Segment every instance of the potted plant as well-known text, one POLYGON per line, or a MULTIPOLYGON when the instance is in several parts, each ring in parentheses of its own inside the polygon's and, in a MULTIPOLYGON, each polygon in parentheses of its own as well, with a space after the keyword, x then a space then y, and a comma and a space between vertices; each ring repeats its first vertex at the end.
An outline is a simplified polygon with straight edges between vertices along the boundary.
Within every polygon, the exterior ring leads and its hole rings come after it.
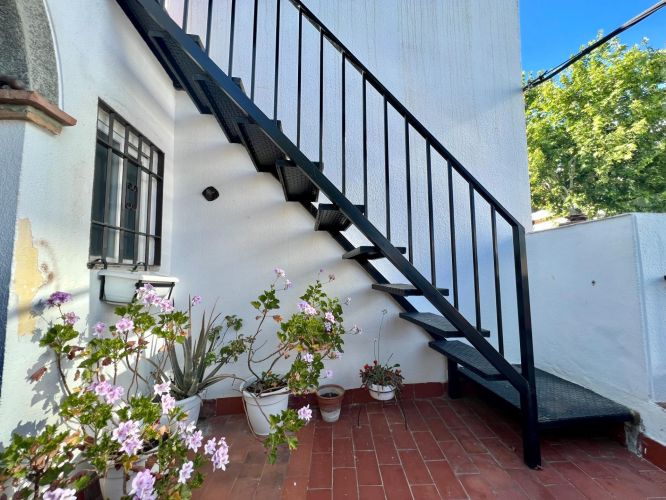
MULTIPOLYGON (((214 309, 207 317, 205 310, 202 314, 198 336, 194 337, 192 322, 188 322, 177 336, 166 339, 164 348, 155 360, 148 359, 154 369, 154 376, 157 382, 170 382, 171 394, 176 400, 176 405, 184 411, 187 416, 186 423, 197 423, 200 412, 202 392, 209 387, 225 379, 237 379, 234 374, 220 373, 221 369, 228 363, 237 361, 246 346, 238 337, 238 333, 242 326, 242 320, 234 315, 227 315, 220 321, 221 314, 216 314, 214 309), (236 334, 232 338, 228 339, 230 333, 236 334)), ((158 298, 153 288, 149 287, 137 294, 137 299, 150 308, 158 298)), ((201 301, 200 295, 189 298, 188 316, 192 319, 192 307, 199 305, 201 301)))
POLYGON ((325 422, 336 422, 339 418, 341 410, 342 401, 344 397, 345 391, 342 386, 334 384, 327 384, 319 387, 316 392, 318 405, 322 418, 325 422))
POLYGON ((375 358, 371 364, 365 364, 360 371, 360 375, 363 387, 367 387, 371 396, 375 399, 381 401, 388 401, 399 395, 403 385, 404 378, 399 368, 400 364, 389 364, 393 354, 390 355, 386 362, 382 364, 378 361, 380 358, 381 336, 383 323, 387 311, 383 309, 378 336, 374 339, 373 352, 375 358))
MULTIPOLYGON (((258 325, 254 334, 243 338, 246 346, 247 366, 252 376, 241 385, 242 394, 250 426, 254 433, 261 436, 269 435, 266 444, 273 453, 276 443, 286 442, 291 446, 296 443, 290 423, 299 423, 287 409, 289 394, 301 395, 315 391, 324 368, 324 359, 336 359, 342 351, 343 336, 346 332, 343 323, 343 309, 339 299, 328 297, 323 286, 335 279, 335 275, 329 275, 327 282, 322 282, 318 276, 315 282, 307 287, 298 304, 294 313, 286 319, 277 311, 281 308, 277 292, 289 289, 292 285, 281 268, 275 268, 275 281, 250 304, 257 310, 258 325), (276 344, 269 342, 264 333, 266 322, 270 317, 278 326, 275 335, 276 344), (288 366, 282 366, 280 373, 276 369, 280 360, 290 360, 288 366)), ((327 369, 324 375, 329 379, 333 372, 327 369)))
POLYGON ((181 334, 190 319, 186 313, 174 311, 170 300, 159 298, 158 313, 152 312, 140 302, 117 308, 118 321, 109 328, 100 322, 94 326, 92 340, 83 343, 84 335, 74 328, 79 319, 74 312, 64 312, 62 307, 71 300, 71 294, 56 291, 46 302, 46 308, 57 309, 58 320, 51 323, 39 343, 48 349, 52 359, 32 375, 32 380, 37 383, 49 369, 57 373, 61 397, 54 398, 57 421, 28 437, 15 433, 0 455, 0 485, 24 498, 72 499, 95 478, 99 478, 105 498, 117 499, 128 495, 138 499, 189 497, 192 490, 202 484, 204 476, 198 469, 211 460, 214 469, 224 469, 228 463, 228 446, 224 438, 211 438, 204 445, 202 432, 193 425, 183 424, 184 412, 176 407, 169 383, 151 384, 146 377, 148 365, 144 360, 152 341, 174 339, 181 334), (168 425, 160 423, 164 416, 168 425))

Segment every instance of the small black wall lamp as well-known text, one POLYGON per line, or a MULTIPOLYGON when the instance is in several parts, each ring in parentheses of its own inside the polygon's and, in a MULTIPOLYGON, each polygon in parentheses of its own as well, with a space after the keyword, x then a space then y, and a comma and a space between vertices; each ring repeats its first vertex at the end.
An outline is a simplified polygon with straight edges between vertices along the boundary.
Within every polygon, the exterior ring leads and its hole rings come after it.
POLYGON ((218 190, 215 187, 211 186, 207 186, 202 192, 202 194, 207 201, 213 201, 218 198, 220 194, 218 190))

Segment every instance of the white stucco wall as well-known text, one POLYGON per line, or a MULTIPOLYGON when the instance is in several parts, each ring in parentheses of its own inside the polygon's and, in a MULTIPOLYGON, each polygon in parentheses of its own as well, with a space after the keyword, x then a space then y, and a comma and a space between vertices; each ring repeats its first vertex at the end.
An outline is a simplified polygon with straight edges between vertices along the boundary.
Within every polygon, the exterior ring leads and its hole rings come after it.
MULTIPOLYGON (((16 121, 11 127, 21 127, 23 136, 21 144, 12 144, 10 150, 3 149, 3 165, 10 158, 22 158, 22 162, 5 166, 21 171, 16 220, 28 219, 32 235, 32 245, 38 252, 37 260, 18 269, 14 255, 13 280, 24 271, 41 275, 36 284, 35 301, 57 290, 66 290, 76 295, 71 308, 81 317, 80 327, 105 319, 112 309, 98 301, 98 281, 95 273, 87 270, 98 98, 103 99, 165 152, 167 178, 165 182, 164 234, 168 242, 170 237, 173 148, 174 89, 171 82, 117 4, 106 0, 74 0, 69 2, 47 1, 54 29, 60 67, 63 109, 79 121, 56 137, 31 124, 16 121)), ((38 337, 18 331, 20 309, 17 302, 16 283, 11 282, 2 391, 0 402, 0 442, 5 442, 14 427, 25 430, 44 420, 50 392, 54 390, 52 377, 47 376, 38 384, 30 384, 26 379, 44 359, 37 344, 38 337)), ((163 254, 163 269, 168 271, 170 260, 169 248, 166 244, 163 254)), ((7 138, 8 124, 3 122, 0 134, 7 138)), ((42 329, 45 325, 39 318, 34 325, 42 329)))
POLYGON ((538 366, 587 387, 636 411, 641 415, 644 432, 654 439, 666 444, 666 411, 655 403, 666 401, 665 367, 666 363, 666 267, 666 214, 629 214, 621 216, 528 234, 528 247, 535 357, 538 366))

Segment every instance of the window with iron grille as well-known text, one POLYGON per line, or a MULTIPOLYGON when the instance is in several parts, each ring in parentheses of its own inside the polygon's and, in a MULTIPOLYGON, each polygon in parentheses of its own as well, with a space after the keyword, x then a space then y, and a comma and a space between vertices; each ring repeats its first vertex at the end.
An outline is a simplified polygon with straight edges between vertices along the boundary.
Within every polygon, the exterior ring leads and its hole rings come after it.
POLYGON ((157 147, 106 104, 100 101, 98 110, 94 181, 91 221, 90 259, 102 258, 109 264, 159 266, 161 253, 161 226, 164 155, 157 147))

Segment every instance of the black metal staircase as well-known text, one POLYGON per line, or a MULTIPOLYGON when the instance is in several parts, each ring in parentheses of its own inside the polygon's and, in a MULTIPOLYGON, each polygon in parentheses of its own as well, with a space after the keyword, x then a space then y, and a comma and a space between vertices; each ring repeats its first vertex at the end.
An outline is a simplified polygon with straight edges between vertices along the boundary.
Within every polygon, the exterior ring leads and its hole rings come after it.
POLYGON ((275 35, 270 47, 258 47, 258 0, 242 2, 243 8, 251 7, 252 28, 246 39, 236 29, 241 3, 231 0, 227 27, 212 26, 214 0, 196 2, 207 9, 204 38, 187 34, 191 2, 185 0, 183 18, 174 22, 157 0, 117 0, 179 89, 186 90, 201 113, 214 115, 229 141, 244 144, 258 172, 269 172, 281 182, 286 200, 301 203, 315 218, 315 229, 329 232, 346 252, 342 258, 356 260, 377 283, 373 288, 390 294, 404 310, 401 317, 424 328, 434 338, 429 346, 447 357, 450 396, 458 397, 460 377, 475 381, 522 411, 525 462, 532 467, 540 465, 539 426, 594 420, 627 420, 632 417, 626 408, 534 367, 524 228, 338 39, 300 0, 273 0, 276 10, 271 22, 275 35), (293 126, 294 117, 278 116, 281 79, 281 24, 286 22, 289 13, 298 27, 295 135, 284 133, 281 120, 293 126), (324 138, 331 127, 324 114, 324 52, 333 49, 339 56, 339 67, 335 69, 341 90, 337 104, 341 119, 336 132, 341 135, 339 160, 334 166, 324 156, 324 138), (303 105, 302 99, 304 30, 314 30, 319 40, 318 51, 319 101, 317 130, 302 125, 303 105), (415 263, 415 224, 426 224, 416 218, 412 193, 414 151, 418 150, 427 176, 427 237, 424 246, 429 249, 429 261, 424 266, 415 263), (495 334, 483 328, 479 260, 479 217, 485 214, 492 254, 495 334), (368 129, 370 96, 381 101, 383 121, 383 179, 370 181, 368 151, 368 129), (262 110, 256 102, 257 50, 271 50, 273 63, 273 102, 262 110), (508 283, 502 283, 500 243, 510 246, 517 319, 510 329, 502 315, 508 301, 501 293, 508 283), (397 205, 406 212, 407 236, 392 234, 392 220, 397 206, 390 203, 398 167, 405 178, 406 205, 397 205), (348 93, 354 74, 360 84, 362 133, 353 134, 347 126, 348 93), (461 276, 455 229, 470 224, 472 275, 461 276), (216 32, 229 33, 227 61, 213 61, 208 54, 216 32), (448 254, 439 255, 438 242, 442 240, 442 230, 437 228, 434 204, 445 205, 449 219, 444 237, 450 244, 448 254), (504 335, 512 329, 519 335, 520 364, 515 365, 505 358, 504 335), (461 311, 460 277, 472 281, 474 310, 469 320, 461 311), (390 283, 372 262, 386 258, 408 283, 390 283), (353 142, 362 146, 361 175, 351 173, 346 147, 353 142), (446 256, 450 262, 449 289, 438 286, 438 267, 446 256), (343 232, 352 224, 369 242, 355 247, 343 232), (424 297, 440 314, 419 312, 409 297, 424 297), (250 75, 249 96, 241 80, 231 76, 241 61, 246 63, 245 73, 250 75), (401 119, 402 134, 389 136, 389 120, 401 119), (252 47, 249 59, 233 58, 239 46, 252 47), (382 195, 382 209, 377 212, 369 200, 369 193, 382 195), (443 203, 434 192, 435 179, 448 190, 443 203), (404 157, 391 157, 390 143, 401 143, 404 157), (304 153, 305 140, 318 145, 318 156, 304 153), (459 208, 455 193, 465 195, 468 204, 464 211, 459 208), (510 238, 500 241, 500 231, 510 232, 510 238), (322 194, 328 202, 313 205, 322 194), (406 247, 397 246, 397 241, 406 239, 406 247))

